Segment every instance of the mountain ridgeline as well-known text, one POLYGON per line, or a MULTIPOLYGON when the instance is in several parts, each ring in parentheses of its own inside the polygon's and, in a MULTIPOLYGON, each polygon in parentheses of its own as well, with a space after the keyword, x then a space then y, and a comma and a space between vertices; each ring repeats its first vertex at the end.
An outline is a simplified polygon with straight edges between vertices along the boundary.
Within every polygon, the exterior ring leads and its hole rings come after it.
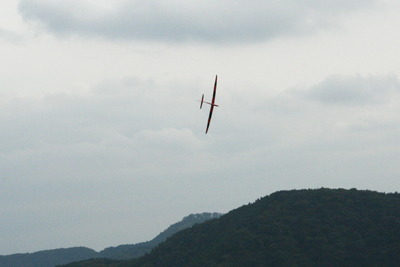
POLYGON ((210 213, 192 214, 183 218, 180 222, 175 223, 162 232, 150 241, 140 243, 132 245, 122 245, 115 247, 110 247, 103 250, 98 253, 98 258, 121 259, 129 259, 138 257, 143 255, 149 252, 157 245, 162 242, 166 241, 167 238, 180 231, 184 229, 192 227, 193 225, 202 223, 208 220, 218 218, 223 214, 214 212, 215 213, 210 213))
POLYGON ((98 258, 105 258, 109 260, 102 260, 100 261, 113 262, 112 259, 116 260, 129 259, 135 258, 143 255, 151 251, 151 249, 171 236, 181 230, 206 221, 212 219, 218 218, 223 214, 217 213, 203 213, 199 214, 192 214, 183 218, 180 222, 173 224, 150 241, 131 245, 122 245, 115 247, 110 247, 98 252, 92 249, 84 247, 77 247, 62 249, 57 249, 42 251, 31 253, 22 253, 4 256, 0 256, 0 267, 53 267, 57 265, 70 263, 72 262, 98 258))
POLYGON ((399 266, 400 258, 400 196, 397 192, 388 194, 369 191, 321 188, 314 190, 298 190, 277 192, 234 210, 216 220, 210 220, 179 232, 160 244, 149 253, 137 259, 118 261, 96 259, 69 264, 64 267, 98 267, 102 266, 117 267, 158 267, 243 266, 259 267, 280 266, 315 267, 320 266, 333 267, 340 266, 345 267, 399 266))

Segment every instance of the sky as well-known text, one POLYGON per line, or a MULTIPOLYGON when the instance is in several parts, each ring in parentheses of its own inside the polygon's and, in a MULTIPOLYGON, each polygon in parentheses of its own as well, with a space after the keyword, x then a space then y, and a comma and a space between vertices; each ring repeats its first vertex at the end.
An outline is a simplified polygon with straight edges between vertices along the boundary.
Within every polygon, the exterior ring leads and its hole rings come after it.
POLYGON ((0 0, 0 255, 4 255, 78 246, 90 247, 98 251, 107 247, 147 241, 190 213, 211 212, 225 213, 276 191, 328 187, 393 192, 400 191, 400 16, 400 2, 393 0, 329 0, 325 1, 193 0, 133 0, 0 0), (218 75, 216 105, 209 131, 205 135, 209 106, 200 110, 198 101, 204 93, 206 102, 211 100, 215 76, 218 75))

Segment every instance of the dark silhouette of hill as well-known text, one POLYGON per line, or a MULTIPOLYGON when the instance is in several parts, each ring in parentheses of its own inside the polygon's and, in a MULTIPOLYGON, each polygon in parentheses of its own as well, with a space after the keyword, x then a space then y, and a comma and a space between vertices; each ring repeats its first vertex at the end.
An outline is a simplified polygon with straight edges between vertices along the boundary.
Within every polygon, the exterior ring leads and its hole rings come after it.
POLYGON ((234 210, 216 220, 211 220, 181 231, 169 238, 143 257, 127 261, 109 262, 109 265, 94 264, 89 261, 66 265, 70 267, 103 266, 133 267, 232 266, 266 267, 270 266, 345 267, 400 266, 400 194, 396 193, 389 194, 367 191, 322 188, 315 190, 298 190, 277 192, 234 210))
POLYGON ((86 247, 76 247, 65 249, 56 249, 43 251, 39 251, 34 253, 23 253, 4 256, 0 256, 0 267, 52 267, 63 264, 90 259, 101 258, 109 258, 95 260, 96 264, 103 264, 97 266, 107 266, 105 264, 115 263, 110 259, 130 259, 138 257, 150 252, 153 247, 164 241, 169 237, 181 230, 214 218, 218 218, 223 214, 217 213, 202 213, 200 214, 192 214, 184 218, 179 222, 173 224, 150 241, 131 245, 123 245, 115 247, 110 247, 98 252, 86 247))

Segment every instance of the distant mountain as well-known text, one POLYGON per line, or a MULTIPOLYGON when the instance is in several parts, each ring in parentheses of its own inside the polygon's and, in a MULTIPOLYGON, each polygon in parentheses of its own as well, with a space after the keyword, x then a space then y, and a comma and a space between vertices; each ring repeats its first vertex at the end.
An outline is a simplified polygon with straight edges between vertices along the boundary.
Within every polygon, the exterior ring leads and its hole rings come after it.
POLYGON ((60 264, 64 264, 69 263, 75 261, 79 261, 91 258, 97 257, 97 252, 92 249, 87 248, 83 247, 73 247, 75 248, 59 249, 41 251, 33 253, 16 254, 5 256, 0 256, 0 267, 53 267, 60 264))
POLYGON ((69 264, 64 267, 98 267, 102 266, 115 267, 192 267, 203 266, 212 267, 216 266, 283 267, 295 266, 302 267, 361 267, 384 266, 399 266, 400 260, 400 194, 396 193, 389 194, 367 191, 322 188, 315 190, 298 190, 277 192, 262 198, 253 203, 234 210, 216 220, 211 220, 176 233, 144 256, 133 260, 106 262, 102 261, 94 262, 88 261, 69 264))
POLYGON ((215 213, 210 213, 192 214, 183 218, 180 222, 175 223, 162 232, 150 241, 140 243, 132 245, 122 245, 115 247, 110 247, 103 250, 99 252, 98 257, 102 258, 119 259, 129 259, 138 257, 150 252, 152 248, 153 248, 160 243, 165 241, 169 237, 178 232, 184 229, 191 227, 196 224, 199 224, 211 219, 215 219, 219 218, 223 214, 214 212, 215 213))
POLYGON ((110 259, 130 259, 141 256, 151 251, 151 249, 172 235, 181 230, 214 218, 218 218, 223 214, 217 213, 203 213, 199 214, 192 214, 184 218, 179 222, 172 225, 153 239, 150 241, 132 245, 123 245, 115 247, 110 247, 98 252, 94 251, 93 249, 82 247, 78 247, 63 249, 58 249, 42 251, 31 253, 16 254, 4 256, 0 256, 0 267, 53 267, 57 265, 65 264, 77 261, 81 261, 89 259, 102 258, 109 258, 107 259, 99 259, 94 262, 98 263, 102 261, 102 265, 117 262, 110 259))

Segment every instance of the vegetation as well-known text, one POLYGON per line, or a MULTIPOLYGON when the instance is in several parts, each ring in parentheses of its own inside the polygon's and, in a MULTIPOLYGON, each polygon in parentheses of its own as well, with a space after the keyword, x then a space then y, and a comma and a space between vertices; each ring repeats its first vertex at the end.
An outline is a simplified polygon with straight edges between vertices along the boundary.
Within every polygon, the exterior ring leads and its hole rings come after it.
MULTIPOLYGON (((344 266, 359 267, 372 266, 398 266, 400 259, 400 193, 388 194, 366 191, 321 188, 316 190, 302 190, 277 192, 258 200, 254 203, 236 209, 216 220, 211 220, 179 232, 160 244, 150 253, 138 259, 116 262, 109 266, 127 267, 211 266, 249 266, 253 267, 282 266, 298 267, 307 266, 344 266)), ((101 266, 89 263, 85 265, 68 265, 69 267, 82 266, 101 266)))
POLYGON ((84 267, 88 266, 103 267, 109 267, 114 266, 120 262, 122 262, 121 261, 109 259, 104 259, 95 259, 87 260, 79 262, 63 265, 63 267, 84 267))

